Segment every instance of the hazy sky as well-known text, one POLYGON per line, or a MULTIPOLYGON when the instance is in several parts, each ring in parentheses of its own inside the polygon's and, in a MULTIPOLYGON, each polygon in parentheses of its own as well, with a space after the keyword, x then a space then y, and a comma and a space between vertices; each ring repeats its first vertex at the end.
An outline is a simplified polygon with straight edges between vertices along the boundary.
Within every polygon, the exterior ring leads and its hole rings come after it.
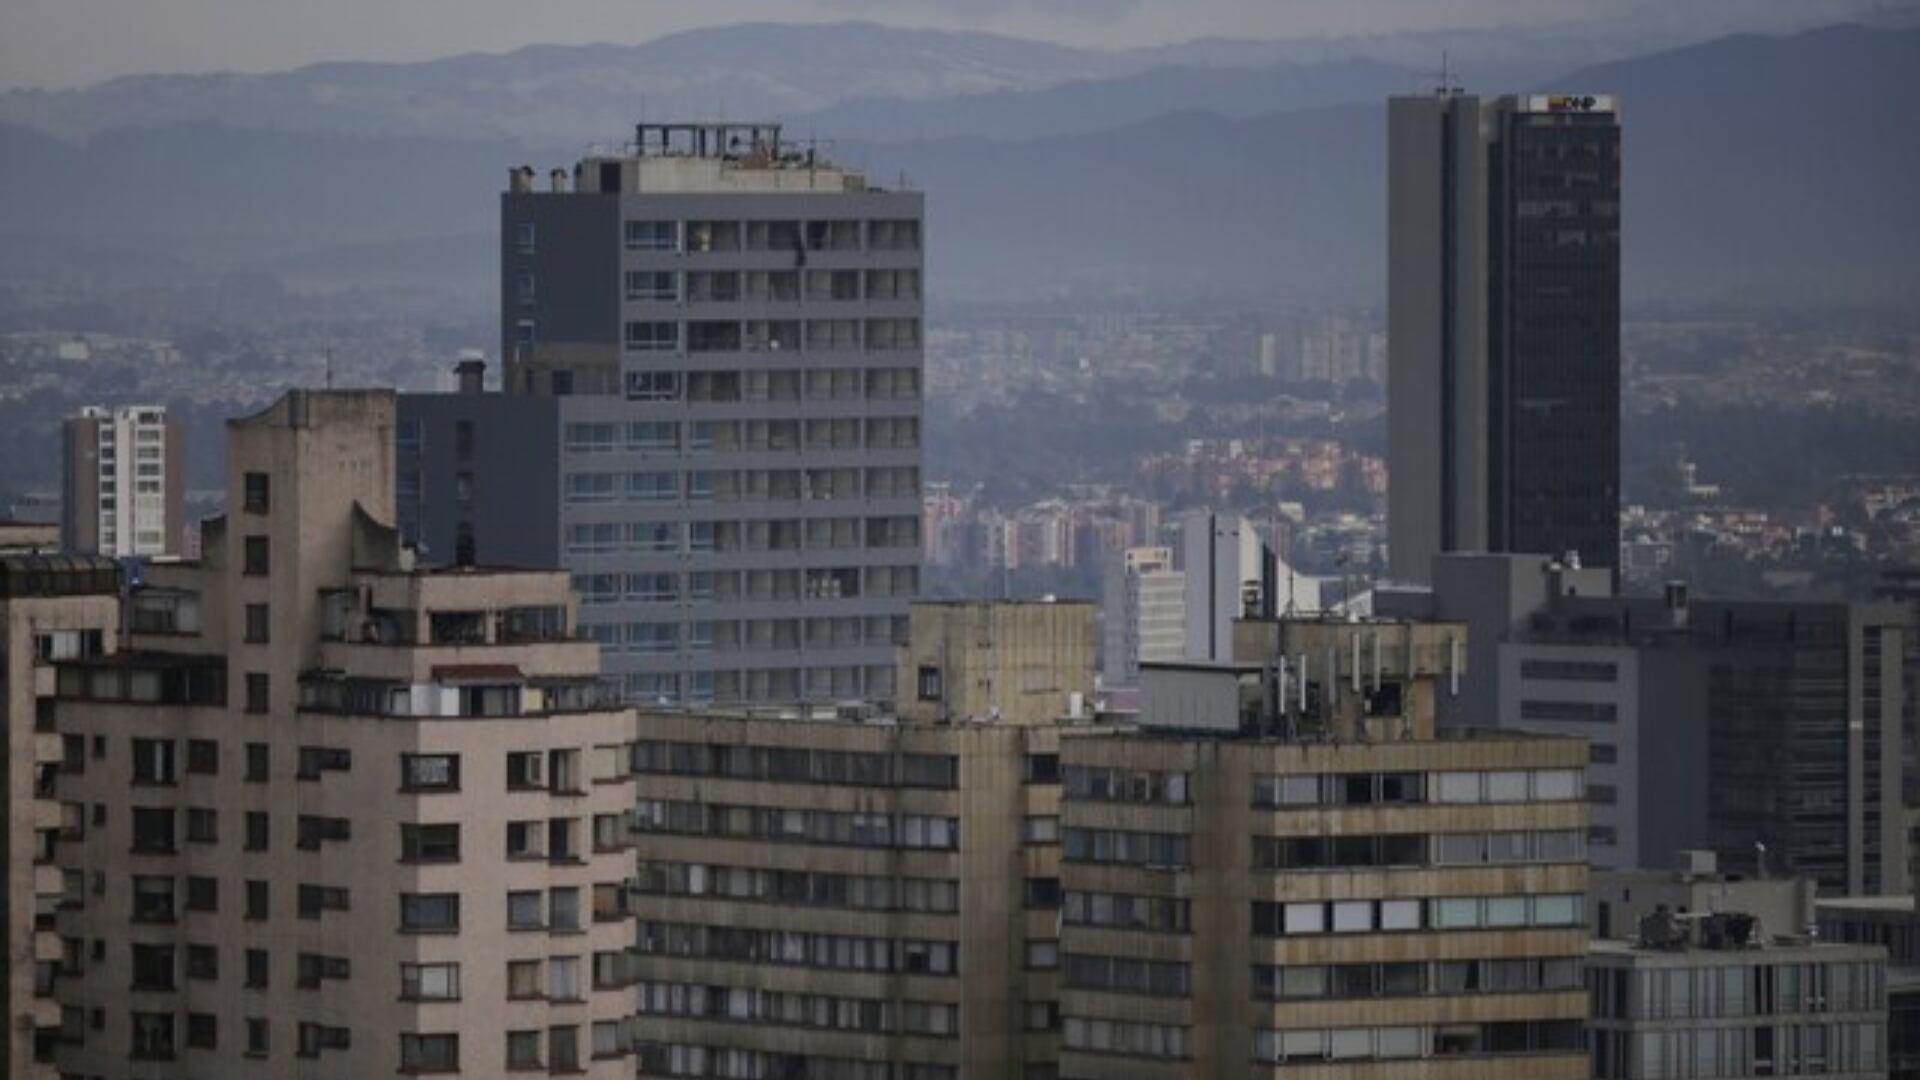
POLYGON ((0 87, 70 87, 128 73, 276 70, 324 59, 418 59, 471 51, 501 51, 536 42, 637 42, 687 28, 749 20, 810 21, 857 18, 906 25, 994 31, 1093 46, 1133 46, 1219 35, 1271 37, 1627 18, 1683 21, 1704 30, 1762 28, 1864 10, 1886 0, 0 0, 0 87))

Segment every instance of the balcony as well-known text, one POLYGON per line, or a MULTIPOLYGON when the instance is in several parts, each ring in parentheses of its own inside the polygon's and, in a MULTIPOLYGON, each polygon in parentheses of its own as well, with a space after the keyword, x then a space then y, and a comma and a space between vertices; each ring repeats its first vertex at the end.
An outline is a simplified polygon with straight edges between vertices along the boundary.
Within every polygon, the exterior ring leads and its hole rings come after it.
POLYGON ((623 697, 619 682, 596 677, 527 678, 512 664, 493 665, 451 665, 435 668, 433 681, 419 683, 352 677, 333 672, 312 672, 301 678, 298 707, 304 711, 394 719, 452 718, 488 718, 610 711, 623 707, 623 697))

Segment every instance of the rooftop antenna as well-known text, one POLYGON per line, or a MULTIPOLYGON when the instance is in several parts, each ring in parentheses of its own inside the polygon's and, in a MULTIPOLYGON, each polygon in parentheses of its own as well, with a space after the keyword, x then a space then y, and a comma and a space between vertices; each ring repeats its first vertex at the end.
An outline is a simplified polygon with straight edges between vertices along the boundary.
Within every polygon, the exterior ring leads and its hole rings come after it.
POLYGON ((330 391, 333 387, 333 349, 329 346, 325 351, 325 388, 330 391))
POLYGON ((1461 93, 1463 88, 1457 83, 1457 74, 1452 67, 1448 50, 1443 49, 1439 71, 1424 73, 1439 81, 1434 91, 1436 95, 1444 97, 1461 93))

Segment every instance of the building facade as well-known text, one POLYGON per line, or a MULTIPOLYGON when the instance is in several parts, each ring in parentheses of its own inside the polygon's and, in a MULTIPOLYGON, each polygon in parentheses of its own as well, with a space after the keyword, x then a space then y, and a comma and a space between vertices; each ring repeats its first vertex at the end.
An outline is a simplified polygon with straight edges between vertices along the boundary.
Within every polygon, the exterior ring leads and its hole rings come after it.
POLYGON ((1137 684, 1140 662, 1173 662, 1185 656, 1185 575, 1174 567, 1172 549, 1164 547, 1130 547, 1109 554, 1103 580, 1103 638, 1102 671, 1106 687, 1131 686, 1137 684))
POLYGON ((501 202, 502 390, 539 417, 527 424, 468 413, 496 407, 478 394, 404 405, 402 484, 419 493, 416 533, 434 552, 470 551, 480 561, 567 566, 583 599, 583 622, 636 702, 823 701, 892 696, 892 653, 920 574, 923 196, 882 189, 858 173, 781 141, 779 128, 759 125, 642 125, 627 153, 587 157, 536 191, 531 170, 515 170, 501 202), (463 429, 470 440, 509 439, 507 472, 479 467, 491 448, 470 445, 472 464, 443 486, 432 446, 452 445, 458 459, 463 429))
POLYGON ((1389 544, 1394 578, 1424 582, 1435 553, 1452 551, 1576 553, 1586 566, 1614 567, 1618 558, 1620 358, 1620 131, 1618 103, 1608 96, 1529 95, 1482 98, 1444 87, 1432 97, 1394 97, 1389 104, 1389 544))
POLYGON ((1873 947, 1788 941, 1729 943, 1682 940, 1663 947, 1618 940, 1594 942, 1586 962, 1593 1003, 1590 1036, 1595 1080, 1656 1080, 1680 1077, 1736 1078, 1809 1075, 1862 1080, 1887 1076, 1887 972, 1885 951, 1873 947))
POLYGON ((609 1078, 632 1075, 627 954, 634 935, 627 899, 631 718, 598 677, 598 650, 577 637, 577 609, 564 572, 416 568, 392 525, 394 397, 388 392, 291 392, 263 413, 228 424, 227 516, 206 523, 202 562, 154 564, 128 598, 126 648, 57 664, 52 724, 69 752, 53 790, 71 821, 56 854, 65 889, 55 921, 62 1037, 52 1056, 62 1077, 353 1076, 435 1072, 490 1076, 525 1067, 609 1078))
POLYGON ((829 707, 742 713, 643 712, 632 760, 642 790, 635 819, 637 905, 642 911, 635 964, 639 1066, 646 1074, 937 1080, 1053 1077, 1059 1050, 1060 748, 1063 735, 1092 721, 1062 722, 1092 688, 1092 610, 1087 604, 915 604, 915 648, 901 653, 903 686, 927 679, 954 688, 897 718, 829 707))
POLYGON ((1143 669, 1146 706, 1136 731, 1062 733, 1061 1078, 1310 1076, 1584 1078, 1585 814, 1579 777, 1585 752, 1579 741, 1484 733, 1436 738, 1432 705, 1446 691, 1456 626, 1281 621, 1243 625, 1236 664, 1143 669), (1314 658, 1277 682, 1265 678, 1282 656, 1314 658))
POLYGON ((1181 564, 1185 589, 1185 660, 1226 663, 1233 657, 1233 622, 1245 618, 1271 618, 1276 615, 1277 560, 1253 522, 1237 514, 1197 510, 1184 515, 1181 522, 1181 564))
POLYGON ((87 406, 63 425, 62 546, 70 552, 126 557, 178 554, 182 542, 185 444, 182 429, 160 406, 124 406, 109 408, 87 406))
POLYGON ((55 723, 55 663, 102 655, 118 646, 121 576, 117 563, 103 556, 10 556, 0 560, 0 627, 7 727, 4 774, 8 806, 4 836, 6 882, 4 933, 8 966, 4 990, 5 1072, 8 1077, 53 1079, 58 1046, 71 1032, 58 1000, 68 969, 55 923, 71 892, 58 864, 62 845, 86 829, 86 806, 60 800, 57 791, 63 775, 84 765, 85 742, 62 736, 55 723))
POLYGON ((1451 722, 1470 722, 1462 707, 1488 715, 1498 726, 1585 737, 1589 741, 1594 865, 1612 869, 1671 866, 1685 850, 1714 850, 1729 873, 1807 876, 1827 895, 1902 894, 1909 891, 1911 847, 1906 828, 1911 705, 1914 609, 1898 602, 1717 601, 1693 597, 1684 583, 1671 583, 1659 597, 1616 597, 1601 573, 1534 556, 1445 555, 1435 560, 1432 588, 1382 590, 1375 609, 1411 617, 1460 619, 1468 624, 1469 670, 1460 697, 1443 703, 1451 722))

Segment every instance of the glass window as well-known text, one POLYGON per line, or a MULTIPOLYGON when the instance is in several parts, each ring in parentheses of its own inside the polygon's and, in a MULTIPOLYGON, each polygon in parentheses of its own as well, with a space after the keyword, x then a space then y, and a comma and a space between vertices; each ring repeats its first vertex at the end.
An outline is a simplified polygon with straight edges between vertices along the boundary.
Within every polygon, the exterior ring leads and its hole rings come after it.
POLYGON ((673 221, 631 220, 625 222, 625 243, 628 250, 649 251, 677 251, 679 244, 678 223, 673 221))
POLYGON ((1373 901, 1368 900, 1335 901, 1332 906, 1333 910, 1332 928, 1335 933, 1348 933, 1365 932, 1373 929, 1373 901))
POLYGON ((1542 926, 1576 925, 1581 919, 1582 898, 1574 895, 1558 896, 1535 896, 1534 901, 1534 924, 1542 926))
MULTIPOLYGON (((1545 801, 1575 800, 1581 797, 1581 770, 1540 770, 1535 773, 1534 784, 1534 798, 1545 801)), ((1595 748, 1600 748, 1601 744, 1594 744, 1595 748)))
POLYGON ((1417 900, 1405 899, 1401 900, 1380 900, 1380 929, 1385 930, 1416 930, 1420 928, 1420 918, 1421 902, 1417 900))
POLYGON ((1523 896, 1497 896, 1488 898, 1485 902, 1485 924, 1490 927, 1508 927, 1525 925, 1527 918, 1527 898, 1523 896))
POLYGON ((1486 773, 1486 797, 1488 802, 1525 802, 1529 796, 1529 773, 1524 770, 1500 770, 1486 773))
POLYGON ((626 323, 625 334, 626 348, 631 351, 671 351, 679 347, 679 328, 677 322, 656 320, 652 321, 630 321, 626 323))
POLYGON ((1478 772, 1445 772, 1436 774, 1437 782, 1434 801, 1441 803, 1476 803, 1481 801, 1481 790, 1482 774, 1478 772))
POLYGON ((1284 908, 1284 931, 1287 935, 1324 933, 1326 929, 1326 916, 1325 905, 1320 903, 1289 903, 1284 908))
POLYGON ((1432 926, 1436 929, 1472 928, 1481 925, 1480 902, 1478 898, 1444 898, 1432 901, 1432 926))

